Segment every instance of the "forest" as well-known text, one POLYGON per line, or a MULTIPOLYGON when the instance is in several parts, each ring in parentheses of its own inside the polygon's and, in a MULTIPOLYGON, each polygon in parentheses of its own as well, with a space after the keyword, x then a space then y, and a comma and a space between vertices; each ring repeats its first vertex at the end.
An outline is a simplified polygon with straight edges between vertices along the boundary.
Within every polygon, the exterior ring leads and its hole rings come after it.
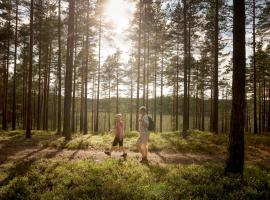
POLYGON ((141 199, 270 199, 270 1, 264 0, 75 0, 0 0, 0 199, 141 199))

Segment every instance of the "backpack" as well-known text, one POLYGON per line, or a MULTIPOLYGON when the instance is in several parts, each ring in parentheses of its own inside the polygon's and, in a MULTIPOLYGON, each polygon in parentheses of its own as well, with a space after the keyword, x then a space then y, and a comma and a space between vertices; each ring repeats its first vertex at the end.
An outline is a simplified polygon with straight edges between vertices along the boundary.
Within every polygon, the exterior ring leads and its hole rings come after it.
POLYGON ((149 125, 148 126, 148 130, 151 131, 155 131, 155 124, 153 120, 149 115, 148 117, 149 125))

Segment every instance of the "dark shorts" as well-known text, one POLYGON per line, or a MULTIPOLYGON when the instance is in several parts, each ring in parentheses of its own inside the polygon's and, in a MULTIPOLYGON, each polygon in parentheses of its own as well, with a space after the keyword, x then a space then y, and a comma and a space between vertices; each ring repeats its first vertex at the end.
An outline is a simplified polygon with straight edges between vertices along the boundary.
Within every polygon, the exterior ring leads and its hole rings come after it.
POLYGON ((118 146, 123 147, 123 139, 120 140, 119 138, 115 137, 113 142, 112 146, 117 146, 120 145, 118 146))

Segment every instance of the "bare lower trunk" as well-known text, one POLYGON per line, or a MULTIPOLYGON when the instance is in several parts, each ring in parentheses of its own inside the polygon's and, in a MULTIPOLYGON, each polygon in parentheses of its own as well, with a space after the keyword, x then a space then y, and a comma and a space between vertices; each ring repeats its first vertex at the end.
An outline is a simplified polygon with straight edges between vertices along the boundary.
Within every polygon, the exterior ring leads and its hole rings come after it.
POLYGON ((233 9, 234 13, 233 22, 234 26, 233 31, 233 75, 232 98, 231 128, 229 139, 228 153, 228 157, 225 168, 225 174, 238 174, 243 176, 244 162, 244 138, 245 116, 246 103, 245 96, 246 98, 245 89, 246 55, 245 50, 245 0, 233 0, 233 9))
POLYGON ((74 18, 75 0, 70 0, 69 3, 69 13, 68 28, 67 49, 67 62, 66 67, 65 88, 64 109, 64 122, 63 131, 66 140, 70 140, 71 138, 71 117, 70 119, 71 113, 71 104, 72 96, 71 98, 72 88, 73 59, 74 39, 74 18))

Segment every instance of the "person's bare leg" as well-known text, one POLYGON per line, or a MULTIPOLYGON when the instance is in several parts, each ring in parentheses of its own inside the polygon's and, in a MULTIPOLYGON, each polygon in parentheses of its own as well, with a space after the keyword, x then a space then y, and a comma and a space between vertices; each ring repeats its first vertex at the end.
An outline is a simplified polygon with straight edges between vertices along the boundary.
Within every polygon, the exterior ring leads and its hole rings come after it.
POLYGON ((146 144, 144 144, 142 145, 142 149, 143 155, 142 153, 143 158, 147 158, 147 149, 146 144))
POLYGON ((146 143, 145 146, 145 157, 148 158, 148 143, 146 143))
POLYGON ((137 144, 137 148, 140 153, 141 153, 141 154, 143 158, 143 154, 142 145, 141 144, 137 144))

